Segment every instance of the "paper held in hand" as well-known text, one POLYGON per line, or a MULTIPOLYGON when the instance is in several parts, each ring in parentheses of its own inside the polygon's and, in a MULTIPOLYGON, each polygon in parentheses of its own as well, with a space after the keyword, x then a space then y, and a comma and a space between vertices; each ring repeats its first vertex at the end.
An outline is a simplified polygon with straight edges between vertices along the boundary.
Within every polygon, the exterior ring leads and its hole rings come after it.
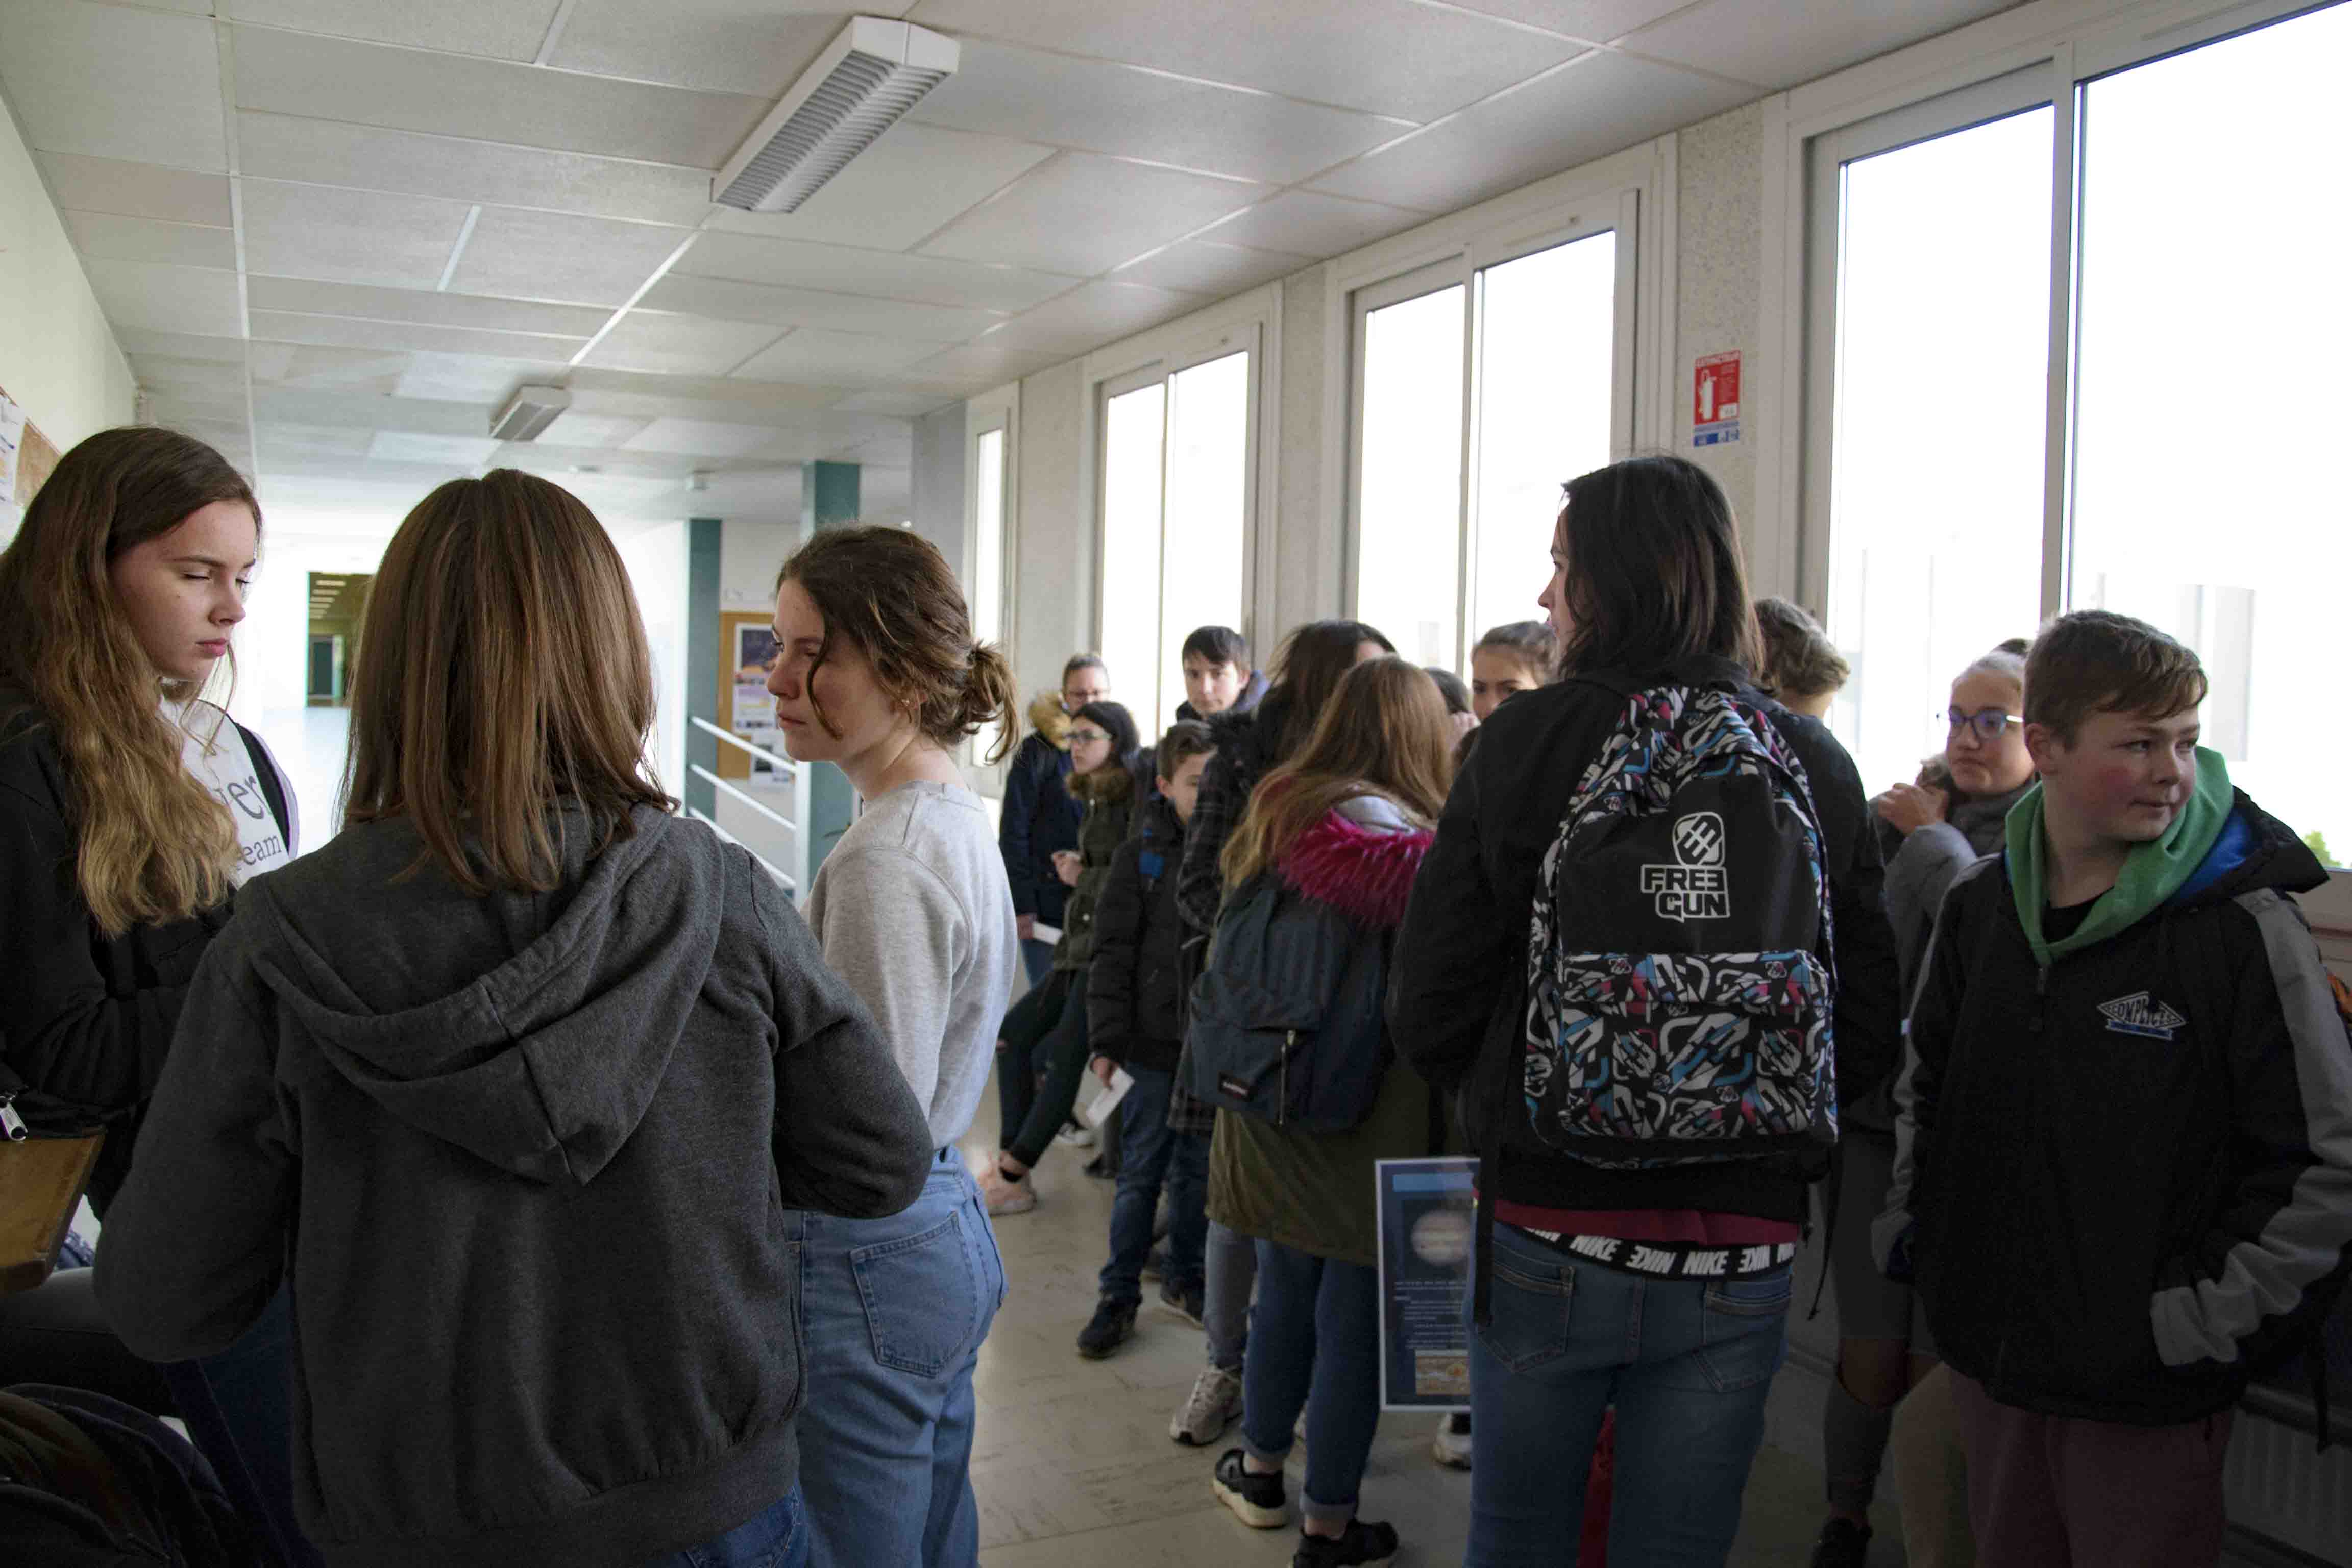
POLYGON ((1124 1068, 1115 1068, 1107 1089, 1081 1110, 1081 1114, 1088 1125, 1099 1129, 1133 1087, 1135 1080, 1124 1068))

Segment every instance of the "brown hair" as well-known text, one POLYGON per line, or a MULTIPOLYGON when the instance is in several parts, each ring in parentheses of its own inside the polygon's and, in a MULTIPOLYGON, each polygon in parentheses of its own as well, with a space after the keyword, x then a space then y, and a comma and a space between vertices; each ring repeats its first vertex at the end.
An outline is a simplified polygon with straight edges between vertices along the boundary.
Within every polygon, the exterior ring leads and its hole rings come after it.
POLYGON ((1158 777, 1163 780, 1172 779, 1183 764, 1193 757, 1213 754, 1217 748, 1215 740, 1206 724, 1197 721, 1184 720, 1174 722, 1161 738, 1155 751, 1154 759, 1158 777))
POLYGON ((1821 623, 1802 607, 1785 598, 1768 596, 1756 600, 1753 606, 1760 636, 1761 667, 1755 671, 1759 685, 1768 695, 1809 698, 1839 690, 1851 676, 1851 667, 1828 637, 1821 623))
POLYGON ((1292 630, 1277 651, 1273 676, 1275 686, 1260 711, 1269 709, 1283 720, 1276 753, 1287 758, 1307 743, 1345 676, 1355 667, 1360 645, 1369 641, 1392 656, 1395 648, 1386 637, 1366 623, 1343 618, 1308 622, 1292 630))
POLYGON ((1643 675, 1704 656, 1731 660, 1752 671, 1759 666, 1758 639, 1732 510, 1717 483, 1695 463, 1675 457, 1643 457, 1618 462, 1570 481, 1558 527, 1558 543, 1565 546, 1570 631, 1558 661, 1564 673, 1615 668, 1643 675))
POLYGON ((1434 824, 1452 784, 1454 735, 1443 697, 1425 671, 1392 655, 1358 664, 1344 675, 1303 751, 1262 780, 1222 853, 1223 885, 1235 888, 1280 859, 1298 836, 1348 798, 1368 793, 1381 794, 1423 824, 1434 824))
MULTIPOLYGON (((252 511, 258 539, 261 517, 248 483, 213 447, 176 431, 128 426, 94 434, 67 453, 30 503, 19 531, 0 560, 0 680, 21 693, 51 732, 68 783, 77 841, 76 876, 79 891, 101 931, 113 938, 134 926, 181 921, 227 898, 238 856, 235 830, 227 812, 182 765, 183 733, 158 711, 159 679, 112 590, 109 564, 126 551, 169 532, 207 504, 237 501, 252 511)), ((183 702, 196 694, 189 683, 168 681, 159 690, 183 702)))
POLYGON ((2083 722, 2094 713, 2112 710, 2163 719, 2197 707, 2208 693, 2208 679, 2195 652, 2158 629, 2141 621, 2105 610, 2081 610, 2058 616, 2046 625, 2032 644, 2025 668, 2024 717, 2029 723, 2044 725, 2071 747, 2083 722))
POLYGON ((631 834, 634 807, 675 808, 647 771, 642 744, 656 714, 650 656, 625 568, 604 529, 582 501, 551 481, 510 468, 440 486, 413 510, 385 549, 363 626, 352 692, 344 819, 347 826, 404 817, 422 838, 425 856, 467 893, 554 889, 562 875, 562 822, 551 832, 549 807, 567 796, 585 813, 596 836, 593 853, 631 834))
POLYGON ((930 741, 949 748, 992 723, 1000 728, 999 741, 987 761, 999 760, 1015 738, 1017 693, 1011 669, 997 647, 974 641, 965 600, 950 569, 936 547, 910 531, 878 525, 821 531, 785 561, 776 583, 798 582, 824 621, 824 641, 810 668, 809 699, 820 725, 838 738, 816 697, 814 679, 839 635, 863 653, 886 695, 930 741))
POLYGON ((1548 623, 1540 620, 1526 620, 1491 627, 1474 647, 1473 653, 1497 651, 1516 658, 1531 672, 1547 680, 1553 672, 1558 648, 1557 639, 1548 623))

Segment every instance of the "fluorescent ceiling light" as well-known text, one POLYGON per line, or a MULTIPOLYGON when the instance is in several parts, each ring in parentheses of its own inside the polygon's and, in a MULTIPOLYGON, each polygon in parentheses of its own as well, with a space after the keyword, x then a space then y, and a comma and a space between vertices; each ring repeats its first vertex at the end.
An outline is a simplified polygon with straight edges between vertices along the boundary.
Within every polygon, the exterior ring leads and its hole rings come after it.
POLYGON ((856 16, 787 91, 713 179, 713 201, 748 212, 793 212, 959 66, 960 46, 944 36, 908 23, 856 16))
POLYGON ((526 442, 535 439, 571 405, 571 394, 562 387, 527 384, 519 388, 513 397, 490 421, 489 436, 500 441, 526 442))

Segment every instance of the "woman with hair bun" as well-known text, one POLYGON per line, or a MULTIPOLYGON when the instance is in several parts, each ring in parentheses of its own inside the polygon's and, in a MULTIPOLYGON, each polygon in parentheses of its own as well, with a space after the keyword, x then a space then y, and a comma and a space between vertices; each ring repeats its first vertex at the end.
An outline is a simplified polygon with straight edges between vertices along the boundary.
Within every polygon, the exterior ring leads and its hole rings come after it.
POLYGON ((937 549, 906 531, 876 527, 823 531, 794 553, 779 574, 775 662, 768 681, 788 752, 798 761, 836 763, 859 794, 864 808, 814 877, 806 909, 827 961, 864 999, 928 1118, 934 1158, 925 1194, 902 1214, 878 1221, 804 1215, 802 1302, 814 1395, 801 1416, 813 1563, 968 1568, 978 1562, 978 1510, 968 1475, 976 1411, 972 1380, 978 1352, 1004 1295, 1004 1272, 980 1192, 957 1152, 984 1089, 1021 952, 1008 875, 981 799, 966 786, 952 748, 992 722, 1010 738, 1016 688, 1000 652, 974 641, 962 593, 937 549))

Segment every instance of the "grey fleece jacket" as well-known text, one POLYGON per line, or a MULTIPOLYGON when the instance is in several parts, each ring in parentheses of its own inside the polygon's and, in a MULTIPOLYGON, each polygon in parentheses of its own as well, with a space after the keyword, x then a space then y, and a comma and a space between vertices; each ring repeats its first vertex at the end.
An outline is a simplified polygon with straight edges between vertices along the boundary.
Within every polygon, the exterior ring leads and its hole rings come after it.
POLYGON ((922 1114, 857 996, 826 968, 803 922, 750 858, 699 826, 640 808, 633 835, 593 857, 584 819, 565 815, 565 877, 551 894, 468 897, 431 868, 409 878, 420 840, 399 820, 352 828, 310 857, 249 884, 194 977, 130 1175, 103 1227, 96 1286, 112 1324, 132 1349, 159 1361, 215 1353, 237 1339, 290 1273, 296 1350, 294 1462, 299 1515, 334 1568, 634 1565, 719 1536, 783 1495, 797 1475, 793 1417, 803 1397, 794 1208, 873 1217, 900 1211, 922 1192, 932 1148, 922 1114))

